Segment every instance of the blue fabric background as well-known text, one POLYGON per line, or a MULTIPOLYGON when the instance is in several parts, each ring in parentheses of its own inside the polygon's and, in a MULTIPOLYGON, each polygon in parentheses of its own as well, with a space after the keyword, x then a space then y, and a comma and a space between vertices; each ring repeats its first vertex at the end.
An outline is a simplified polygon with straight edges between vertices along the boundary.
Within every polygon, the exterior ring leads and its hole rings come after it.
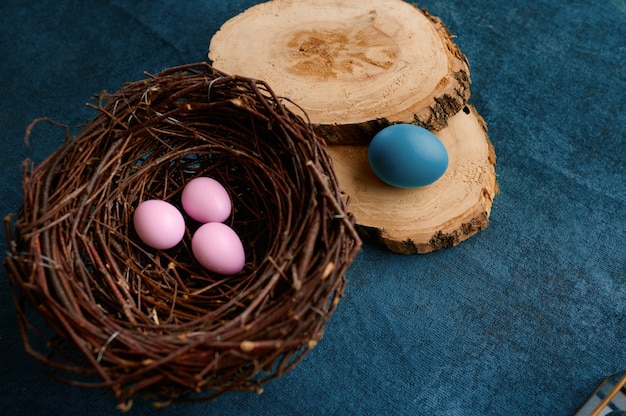
MULTIPOLYGON (((295 370, 266 386, 263 395, 231 393, 207 404, 174 404, 157 412, 149 403, 135 402, 131 415, 344 415, 573 415, 606 375, 626 368, 626 112, 626 2, 622 0, 508 0, 424 0, 417 4, 443 19, 472 64, 472 102, 485 119, 498 157, 497 173, 501 191, 494 201, 490 227, 457 247, 421 256, 396 255, 367 243, 348 273, 349 287, 322 340, 295 370)), ((23 144, 24 129, 34 117, 47 116, 71 126, 73 133, 95 114, 83 104, 103 89, 114 91, 122 84, 175 65, 205 60, 210 38, 225 21, 258 2, 250 0, 77 1, 66 0, 40 1, 3 0, 0 6, 0 215, 16 211, 21 203, 21 162, 27 157, 39 162, 63 142, 63 130, 42 124, 35 129, 29 148, 23 144)), ((0 274, 0 414, 115 414, 116 401, 102 391, 85 390, 58 383, 46 375, 40 364, 26 355, 20 342, 6 272, 0 274)), ((7 251, 3 238, 0 251, 7 251)))

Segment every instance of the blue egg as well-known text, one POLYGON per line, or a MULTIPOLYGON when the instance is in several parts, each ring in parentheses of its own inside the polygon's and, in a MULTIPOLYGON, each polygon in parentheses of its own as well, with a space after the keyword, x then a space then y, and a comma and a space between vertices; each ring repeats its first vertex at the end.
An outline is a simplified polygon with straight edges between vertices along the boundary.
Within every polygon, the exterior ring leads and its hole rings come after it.
POLYGON ((448 165, 448 154, 445 147, 438 137, 426 129, 412 124, 397 124, 386 127, 376 134, 370 143, 368 151, 369 164, 376 175, 385 182, 393 186, 403 188, 416 188, 425 186, 434 182, 444 174, 448 165))

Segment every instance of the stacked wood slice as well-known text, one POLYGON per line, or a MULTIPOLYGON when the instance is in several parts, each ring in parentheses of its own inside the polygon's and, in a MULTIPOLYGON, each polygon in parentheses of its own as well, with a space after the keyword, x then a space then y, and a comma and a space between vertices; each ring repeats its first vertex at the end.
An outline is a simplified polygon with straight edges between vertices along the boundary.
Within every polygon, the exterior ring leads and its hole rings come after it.
POLYGON ((362 234, 380 241, 392 251, 402 253, 426 253, 440 248, 454 246, 488 226, 492 202, 497 190, 495 170, 495 151, 488 138, 486 125, 476 109, 468 104, 470 93, 470 74, 468 60, 455 44, 449 31, 440 19, 404 0, 273 0, 253 7, 225 23, 210 42, 209 59, 215 68, 225 72, 264 80, 280 95, 284 97, 287 106, 309 118, 318 135, 326 139, 339 182, 362 234), (367 158, 368 143, 381 128, 398 123, 412 123, 431 130, 445 145, 449 155, 449 166, 443 177, 429 186, 413 189, 394 188, 378 179, 369 166, 367 158))

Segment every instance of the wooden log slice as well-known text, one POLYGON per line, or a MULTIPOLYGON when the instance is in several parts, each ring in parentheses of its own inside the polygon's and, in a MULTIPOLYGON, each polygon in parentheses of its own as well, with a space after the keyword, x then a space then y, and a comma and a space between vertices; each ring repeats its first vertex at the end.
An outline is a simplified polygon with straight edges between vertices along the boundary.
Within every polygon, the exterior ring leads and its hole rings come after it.
POLYGON ((495 152, 488 138, 485 124, 474 108, 467 105, 470 79, 467 60, 454 44, 448 31, 440 20, 402 0, 274 0, 253 7, 225 23, 211 41, 209 57, 215 67, 228 73, 266 80, 274 91, 292 101, 291 108, 296 111, 304 110, 320 136, 327 140, 340 186, 346 194, 362 235, 379 240, 391 250, 400 253, 426 253, 440 248, 453 246, 487 227, 493 199, 497 190, 495 171, 495 152), (372 137, 385 126, 400 122, 413 123, 434 131, 443 142, 449 152, 449 166, 443 177, 427 187, 416 189, 402 189, 389 186, 375 176, 367 161, 367 146, 372 137))
POLYGON ((378 131, 389 124, 401 122, 413 123, 434 131, 446 126, 448 118, 463 109, 469 96, 470 75, 468 61, 452 41, 449 32, 441 20, 402 0, 275 0, 254 6, 225 23, 210 42, 209 59, 214 67, 225 72, 265 80, 278 94, 290 99, 305 111, 319 134, 329 142, 342 144, 365 143, 378 131))
POLYGON ((368 147, 364 145, 334 145, 328 147, 341 188, 348 195, 351 212, 355 215, 361 234, 380 241, 392 251, 400 253, 426 253, 442 248, 454 246, 488 226, 492 203, 497 190, 495 170, 496 157, 494 149, 488 139, 486 126, 482 118, 473 107, 468 106, 448 120, 448 126, 435 133, 448 149, 449 167, 441 178, 429 186, 413 189, 403 189, 390 186, 381 181, 370 168, 367 156, 368 147))

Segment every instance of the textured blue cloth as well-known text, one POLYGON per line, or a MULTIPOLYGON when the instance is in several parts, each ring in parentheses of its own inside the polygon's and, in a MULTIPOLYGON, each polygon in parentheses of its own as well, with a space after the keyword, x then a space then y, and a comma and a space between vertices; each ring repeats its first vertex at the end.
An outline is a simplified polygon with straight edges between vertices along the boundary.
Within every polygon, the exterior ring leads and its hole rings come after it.
MULTIPOLYGON (((348 273, 349 286, 320 343, 294 371, 266 385, 264 394, 233 393, 209 403, 172 405, 157 412, 148 403, 136 402, 130 414, 212 415, 572 415, 607 375, 626 368, 626 87, 626 2, 622 0, 509 0, 425 0, 417 4, 443 19, 471 63, 472 101, 486 121, 498 158, 497 173, 501 192, 494 201, 490 227, 457 247, 425 255, 399 256, 367 243, 348 273)), ((109 90, 172 66, 205 60, 210 38, 225 21, 258 2, 250 0, 78 1, 37 1, 3 0, 0 6, 0 215, 16 212, 21 203, 21 162, 27 157, 39 162, 63 142, 63 130, 44 124, 37 126, 28 148, 23 143, 24 129, 35 117, 46 116, 71 126, 73 133, 95 113, 84 105, 94 93, 109 90)), ((69 387, 48 377, 39 362, 26 355, 20 341, 6 272, 0 272, 0 414, 114 415, 116 400, 105 392, 69 387)))

